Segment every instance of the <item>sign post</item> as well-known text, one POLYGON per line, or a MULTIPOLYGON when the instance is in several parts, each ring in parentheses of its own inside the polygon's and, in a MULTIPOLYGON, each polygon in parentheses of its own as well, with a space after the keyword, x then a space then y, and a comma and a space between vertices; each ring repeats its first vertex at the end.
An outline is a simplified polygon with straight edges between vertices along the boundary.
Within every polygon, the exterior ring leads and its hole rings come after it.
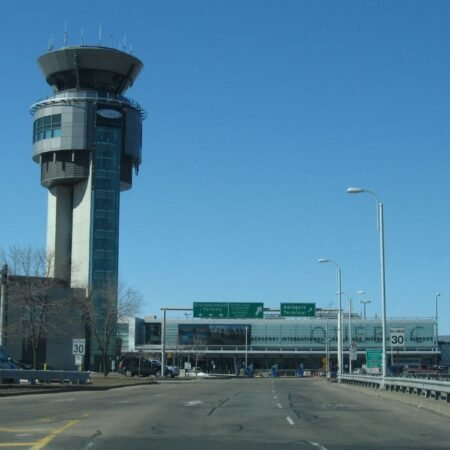
POLYGON ((352 342, 351 346, 350 344, 350 360, 352 361, 356 361, 357 359, 357 344, 355 342, 352 342))

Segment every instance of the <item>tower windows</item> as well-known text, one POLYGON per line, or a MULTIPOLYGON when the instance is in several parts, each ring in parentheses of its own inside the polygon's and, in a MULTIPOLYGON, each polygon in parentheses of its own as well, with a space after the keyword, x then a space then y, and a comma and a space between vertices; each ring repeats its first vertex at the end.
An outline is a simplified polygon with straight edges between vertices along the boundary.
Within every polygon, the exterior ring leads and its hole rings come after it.
POLYGON ((33 143, 40 140, 45 139, 61 136, 61 114, 55 114, 42 117, 34 121, 33 126, 33 143))

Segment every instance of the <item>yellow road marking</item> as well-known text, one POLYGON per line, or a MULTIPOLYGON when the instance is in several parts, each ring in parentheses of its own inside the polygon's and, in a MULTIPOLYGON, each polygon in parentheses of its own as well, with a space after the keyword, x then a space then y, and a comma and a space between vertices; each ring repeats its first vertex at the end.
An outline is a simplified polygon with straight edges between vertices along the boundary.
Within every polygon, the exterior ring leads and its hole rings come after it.
POLYGON ((43 432, 43 429, 41 428, 18 428, 10 427, 12 428, 4 427, 0 427, 0 432, 4 432, 21 433, 28 433, 28 432, 32 433, 36 433, 43 432))
POLYGON ((36 444, 35 442, 30 442, 28 443, 0 443, 0 447, 6 447, 10 448, 13 447, 29 447, 36 444))
MULTIPOLYGON (((69 421, 63 426, 53 431, 42 439, 38 441, 32 442, 10 443, 0 443, 0 448, 23 447, 31 447, 30 450, 40 450, 44 448, 56 437, 71 427, 75 425, 83 419, 89 416, 89 414, 85 414, 80 417, 82 418, 69 421)), ((41 428, 14 428, 0 427, 0 432, 21 433, 42 433, 46 431, 41 428)), ((50 422, 50 419, 44 419, 37 420, 40 422, 50 422)))
POLYGON ((53 431, 53 432, 36 443, 32 446, 30 450, 39 450, 44 448, 56 437, 71 427, 75 425, 80 422, 81 419, 75 419, 77 420, 72 420, 67 423, 62 427, 53 431))

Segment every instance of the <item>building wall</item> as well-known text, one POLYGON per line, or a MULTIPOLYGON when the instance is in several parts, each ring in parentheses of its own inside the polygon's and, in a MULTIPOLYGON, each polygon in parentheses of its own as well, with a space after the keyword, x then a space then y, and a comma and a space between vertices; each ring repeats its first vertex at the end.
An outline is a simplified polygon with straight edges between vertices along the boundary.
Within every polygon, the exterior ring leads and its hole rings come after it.
POLYGON ((447 343, 443 343, 440 345, 441 353, 441 364, 446 366, 449 367, 450 367, 450 342, 445 342, 447 343))
POLYGON ((40 329, 42 335, 41 343, 38 353, 38 369, 44 364, 55 369, 76 370, 75 362, 72 352, 72 339, 77 338, 85 338, 84 325, 81 313, 80 303, 85 295, 85 289, 71 289, 64 283, 53 279, 34 277, 11 276, 7 285, 5 308, 6 313, 5 330, 6 334, 4 346, 13 359, 32 363, 32 354, 28 339, 32 330, 29 324, 30 314, 30 306, 27 293, 31 291, 38 295, 45 295, 47 299, 46 319, 35 327, 36 332, 40 329))
POLYGON ((118 336, 121 340, 122 344, 121 349, 121 353, 128 353, 137 351, 137 346, 142 345, 144 341, 143 340, 144 326, 143 328, 144 320, 142 319, 131 317, 126 317, 118 320, 118 336))

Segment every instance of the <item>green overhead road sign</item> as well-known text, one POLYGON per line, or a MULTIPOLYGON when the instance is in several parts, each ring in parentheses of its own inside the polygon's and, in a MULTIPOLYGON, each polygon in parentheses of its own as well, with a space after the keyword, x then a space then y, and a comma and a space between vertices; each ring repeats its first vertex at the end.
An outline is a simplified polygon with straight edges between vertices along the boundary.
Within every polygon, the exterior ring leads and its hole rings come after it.
POLYGON ((228 318, 228 303, 206 302, 193 302, 193 317, 198 318, 214 318, 212 319, 221 318, 228 318))
POLYGON ((226 318, 241 319, 239 318, 248 319, 262 319, 264 316, 264 304, 257 302, 244 303, 236 302, 232 303, 200 302, 193 302, 193 318, 204 318, 221 319, 226 318))
POLYGON ((229 318, 249 318, 247 319, 256 318, 263 318, 264 314, 264 303, 229 303, 229 318))
POLYGON ((316 308, 315 303, 280 303, 280 312, 281 316, 286 317, 314 317, 316 308))
POLYGON ((367 367, 370 368, 381 368, 382 366, 382 349, 371 349, 366 351, 366 359, 367 367))

